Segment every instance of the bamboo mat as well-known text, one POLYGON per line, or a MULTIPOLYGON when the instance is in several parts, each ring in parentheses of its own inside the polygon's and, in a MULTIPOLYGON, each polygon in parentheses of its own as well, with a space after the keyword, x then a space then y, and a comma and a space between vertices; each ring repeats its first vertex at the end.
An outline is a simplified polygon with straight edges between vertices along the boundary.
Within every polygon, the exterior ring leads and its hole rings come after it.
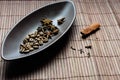
MULTIPOLYGON (((51 49, 45 52, 50 56, 43 57, 47 59, 43 59, 42 61, 38 55, 31 58, 25 61, 12 62, 4 61, 4 60, 0 58, 0 80, 119 80, 120 78, 120 1, 118 0, 74 0, 75 5, 77 11, 76 18, 71 28, 65 36, 67 36, 67 39, 63 37, 62 43, 58 44, 60 45, 55 45, 54 48, 51 49), (80 30, 90 24, 95 22, 99 22, 101 24, 101 28, 95 33, 84 39, 81 38, 80 30), (92 47, 91 49, 87 49, 84 47, 89 45, 93 46, 92 47), (84 51, 82 54, 80 50, 84 51), (90 53, 90 56, 87 54, 90 53)), ((42 6, 53 2, 57 2, 57 0, 29 0, 23 1, 25 0, 17 1, 18 0, 10 1, 6 1, 2 0, 4 1, 0 1, 0 46, 2 43, 2 41, 6 33, 21 19, 29 13, 36 9, 40 8, 42 6)))

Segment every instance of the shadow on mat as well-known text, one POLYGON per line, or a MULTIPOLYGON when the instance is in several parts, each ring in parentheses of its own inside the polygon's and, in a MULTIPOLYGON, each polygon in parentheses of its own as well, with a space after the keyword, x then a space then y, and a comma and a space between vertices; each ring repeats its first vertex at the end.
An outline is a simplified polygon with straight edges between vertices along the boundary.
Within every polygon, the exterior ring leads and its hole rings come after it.
MULTIPOLYGON (((42 68, 47 66, 48 65, 54 60, 55 60, 55 57, 58 56, 59 56, 61 50, 65 47, 69 40, 68 40, 72 31, 71 28, 69 30, 64 36, 51 46, 43 51, 32 56, 25 58, 19 60, 13 61, 8 62, 5 73, 5 79, 8 79, 13 80, 15 78, 24 76, 29 74, 33 72, 33 71, 42 70, 42 68)), ((73 27, 75 26, 70 26, 73 27)))

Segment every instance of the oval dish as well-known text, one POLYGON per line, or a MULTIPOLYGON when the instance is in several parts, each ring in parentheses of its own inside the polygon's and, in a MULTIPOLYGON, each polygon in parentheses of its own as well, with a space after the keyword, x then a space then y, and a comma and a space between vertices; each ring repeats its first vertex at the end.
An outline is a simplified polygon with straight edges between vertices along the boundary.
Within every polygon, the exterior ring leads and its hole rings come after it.
POLYGON ((60 1, 62 2, 58 2, 47 5, 41 8, 36 10, 29 14, 17 23, 13 28, 6 36, 3 42, 2 47, 2 58, 6 60, 13 60, 23 58, 37 53, 45 49, 54 43, 64 35, 68 30, 72 24, 75 18, 76 13, 75 8, 75 7, 72 1, 60 1), (42 46, 39 47, 39 49, 37 49, 26 54, 21 54, 19 51, 19 47, 26 35, 28 35, 30 33, 34 32, 37 28, 41 24, 40 21, 43 18, 48 18, 52 20, 54 25, 56 25, 59 29, 60 30, 59 33, 42 46), (62 25, 58 25, 57 22, 58 19, 62 18, 65 17, 65 21, 62 25))

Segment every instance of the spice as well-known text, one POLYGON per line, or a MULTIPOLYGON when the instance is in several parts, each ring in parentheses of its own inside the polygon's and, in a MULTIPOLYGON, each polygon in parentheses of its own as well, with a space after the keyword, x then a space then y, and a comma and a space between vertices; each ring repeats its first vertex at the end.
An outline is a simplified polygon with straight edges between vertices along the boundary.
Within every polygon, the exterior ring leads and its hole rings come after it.
POLYGON ((30 53, 28 52, 35 50, 33 49, 38 49, 40 45, 41 47, 43 44, 48 42, 49 40, 50 38, 51 40, 51 37, 58 34, 59 30, 56 26, 52 24, 53 21, 47 18, 41 20, 42 26, 37 28, 35 32, 32 33, 27 35, 28 36, 24 38, 26 39, 24 39, 22 44, 20 44, 20 51, 19 49, 20 53, 30 53))
POLYGON ((64 24, 63 23, 65 19, 65 18, 66 17, 62 18, 58 20, 57 19, 58 25, 64 24))
POLYGON ((44 25, 48 25, 52 24, 53 21, 47 18, 41 20, 43 27, 44 25))
MULTIPOLYGON (((85 53, 87 52, 82 51, 84 50, 83 49, 79 49, 76 51, 80 51, 80 54, 85 53)), ((84 47, 89 49, 90 48, 91 50, 91 46, 86 46, 84 47)), ((88 59, 89 57, 90 59, 90 52, 87 53, 88 59)), ((70 48, 73 50, 77 50, 71 46, 70 48)))
POLYGON ((90 53, 88 52, 87 56, 88 54, 88 58, 90 58, 90 53))
POLYGON ((57 29, 55 29, 55 31, 54 29, 52 33, 54 34, 58 34, 59 30, 57 29))
POLYGON ((86 27, 86 28, 81 30, 81 34, 83 35, 87 35, 98 29, 100 26, 100 24, 98 23, 95 23, 91 24, 91 25, 86 27))
POLYGON ((71 46, 72 51, 73 50, 77 50, 76 49, 71 46))
POLYGON ((93 47, 90 45, 89 46, 85 46, 85 48, 90 49, 93 47))
POLYGON ((84 53, 83 49, 81 49, 77 51, 80 51, 81 54, 84 53))

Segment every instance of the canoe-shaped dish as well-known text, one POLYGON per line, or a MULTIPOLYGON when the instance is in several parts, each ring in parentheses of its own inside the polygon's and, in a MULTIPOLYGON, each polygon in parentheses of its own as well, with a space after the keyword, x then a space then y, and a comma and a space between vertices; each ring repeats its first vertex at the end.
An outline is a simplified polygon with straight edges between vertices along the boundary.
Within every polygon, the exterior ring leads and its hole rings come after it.
POLYGON ((59 2, 54 3, 50 4, 49 4, 41 8, 36 10, 29 14, 17 23, 12 29, 6 36, 4 40, 3 39, 2 50, 2 58, 6 60, 13 60, 22 58, 30 56, 35 54, 45 49, 54 43, 64 35, 68 30, 72 24, 75 18, 76 13, 74 3, 71 1, 61 1, 59 2), (59 29, 60 30, 58 34, 50 39, 49 40, 46 44, 45 42, 44 45, 39 47, 39 49, 35 49, 35 50, 30 52, 26 54, 21 54, 19 51, 19 47, 26 35, 28 35, 30 33, 34 32, 41 23, 40 22, 41 18, 42 19, 44 18, 48 18, 52 20, 54 25, 56 25, 59 29), (65 21, 62 25, 58 25, 57 22, 58 19, 62 18, 65 17, 65 21))

